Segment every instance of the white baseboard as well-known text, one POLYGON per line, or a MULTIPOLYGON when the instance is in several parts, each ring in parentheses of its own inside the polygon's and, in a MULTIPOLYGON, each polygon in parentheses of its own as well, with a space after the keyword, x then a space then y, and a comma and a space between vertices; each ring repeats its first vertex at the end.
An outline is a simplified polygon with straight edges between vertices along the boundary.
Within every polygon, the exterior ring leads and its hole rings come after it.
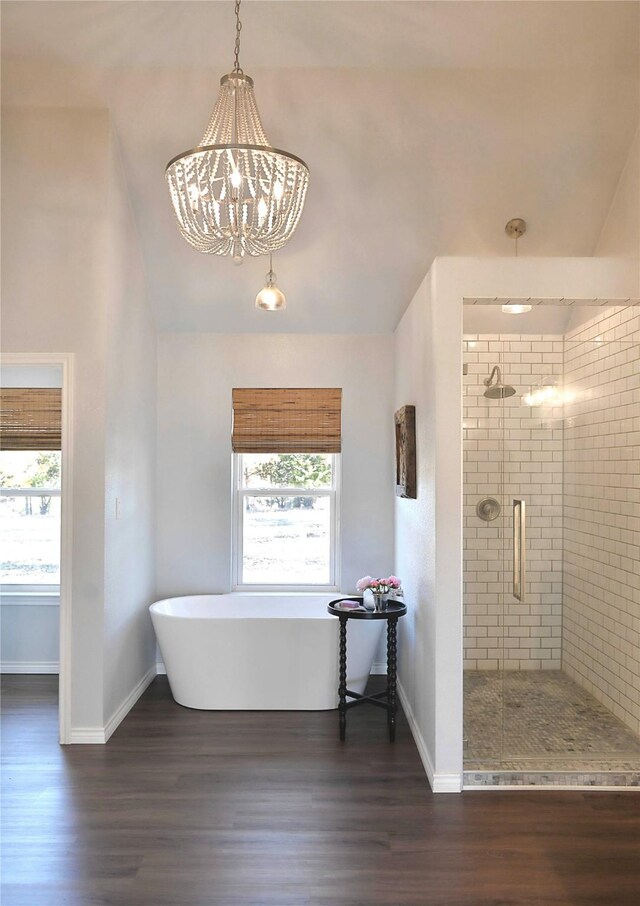
POLYGON ((113 733, 153 680, 157 674, 157 666, 154 664, 141 679, 138 683, 112 715, 104 729, 105 740, 106 743, 113 733))
POLYGON ((167 672, 164 663, 160 661, 156 665, 156 671, 157 675, 166 675, 167 672))
POLYGON ((428 779, 429 784, 433 793, 460 793, 462 789, 462 778, 460 774, 435 773, 432 760, 425 741, 419 728, 407 696, 402 684, 398 682, 397 686, 398 696, 409 725, 428 779))
POLYGON ((0 673, 5 674, 59 674, 59 664, 57 661, 53 662, 12 662, 4 661, 0 666, 0 673))
POLYGON ((106 741, 104 727, 77 727, 71 728, 69 733, 68 744, 104 744, 106 741))
POLYGON ((69 735, 69 744, 105 744, 156 676, 158 667, 154 664, 141 679, 112 715, 105 727, 81 727, 71 728, 69 735))
POLYGON ((432 789, 434 793, 454 793, 458 794, 462 792, 462 783, 460 774, 452 773, 438 773, 434 775, 434 785, 432 789))

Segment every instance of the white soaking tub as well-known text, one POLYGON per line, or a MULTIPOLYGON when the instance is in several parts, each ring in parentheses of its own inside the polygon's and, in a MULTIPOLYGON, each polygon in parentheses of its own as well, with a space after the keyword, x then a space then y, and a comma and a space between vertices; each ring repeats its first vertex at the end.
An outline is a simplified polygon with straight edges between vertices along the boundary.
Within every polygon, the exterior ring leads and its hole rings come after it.
MULTIPOLYGON (((322 710, 337 708, 339 619, 327 613, 327 603, 342 596, 338 594, 265 593, 188 596, 167 599, 151 604, 150 611, 174 699, 185 707, 213 710, 322 710)), ((362 694, 367 682, 385 621, 352 621, 348 625, 348 688, 362 694)))

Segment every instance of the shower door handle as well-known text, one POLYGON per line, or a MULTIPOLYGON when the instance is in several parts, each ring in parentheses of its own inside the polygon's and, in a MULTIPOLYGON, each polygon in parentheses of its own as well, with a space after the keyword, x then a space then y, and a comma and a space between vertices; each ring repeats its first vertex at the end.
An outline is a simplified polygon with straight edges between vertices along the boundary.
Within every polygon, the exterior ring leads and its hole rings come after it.
POLYGON ((521 499, 513 499, 513 596, 519 601, 523 602, 526 577, 526 545, 525 522, 525 501, 521 499))

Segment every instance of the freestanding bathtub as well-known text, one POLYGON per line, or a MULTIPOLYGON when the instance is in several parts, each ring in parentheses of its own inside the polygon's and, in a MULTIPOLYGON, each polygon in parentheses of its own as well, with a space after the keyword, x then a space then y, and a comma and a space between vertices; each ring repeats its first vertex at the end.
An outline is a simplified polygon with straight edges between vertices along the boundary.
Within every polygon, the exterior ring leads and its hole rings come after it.
MULTIPOLYGON (((327 612, 327 604, 341 594, 240 593, 236 594, 191 596, 165 599, 151 605, 150 612, 173 696, 178 703, 190 708, 214 710, 321 710, 337 708, 338 662, 338 619, 327 612)), ((348 630, 348 687, 358 693, 364 692, 385 621, 352 621, 348 630)))

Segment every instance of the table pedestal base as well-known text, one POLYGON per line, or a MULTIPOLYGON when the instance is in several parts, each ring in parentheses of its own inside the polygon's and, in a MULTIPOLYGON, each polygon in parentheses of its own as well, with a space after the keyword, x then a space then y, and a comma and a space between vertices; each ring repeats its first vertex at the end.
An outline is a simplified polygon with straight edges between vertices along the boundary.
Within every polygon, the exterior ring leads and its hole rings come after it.
POLYGON ((339 671, 339 686, 338 690, 339 700, 339 734, 341 742, 345 740, 346 732, 346 714, 347 710, 365 703, 369 703, 386 711, 390 742, 395 742, 397 703, 397 618, 390 617, 387 622, 387 687, 384 691, 371 695, 364 695, 348 690, 346 685, 347 671, 347 628, 348 616, 340 614, 339 671), (347 698, 353 699, 347 702, 347 698))

